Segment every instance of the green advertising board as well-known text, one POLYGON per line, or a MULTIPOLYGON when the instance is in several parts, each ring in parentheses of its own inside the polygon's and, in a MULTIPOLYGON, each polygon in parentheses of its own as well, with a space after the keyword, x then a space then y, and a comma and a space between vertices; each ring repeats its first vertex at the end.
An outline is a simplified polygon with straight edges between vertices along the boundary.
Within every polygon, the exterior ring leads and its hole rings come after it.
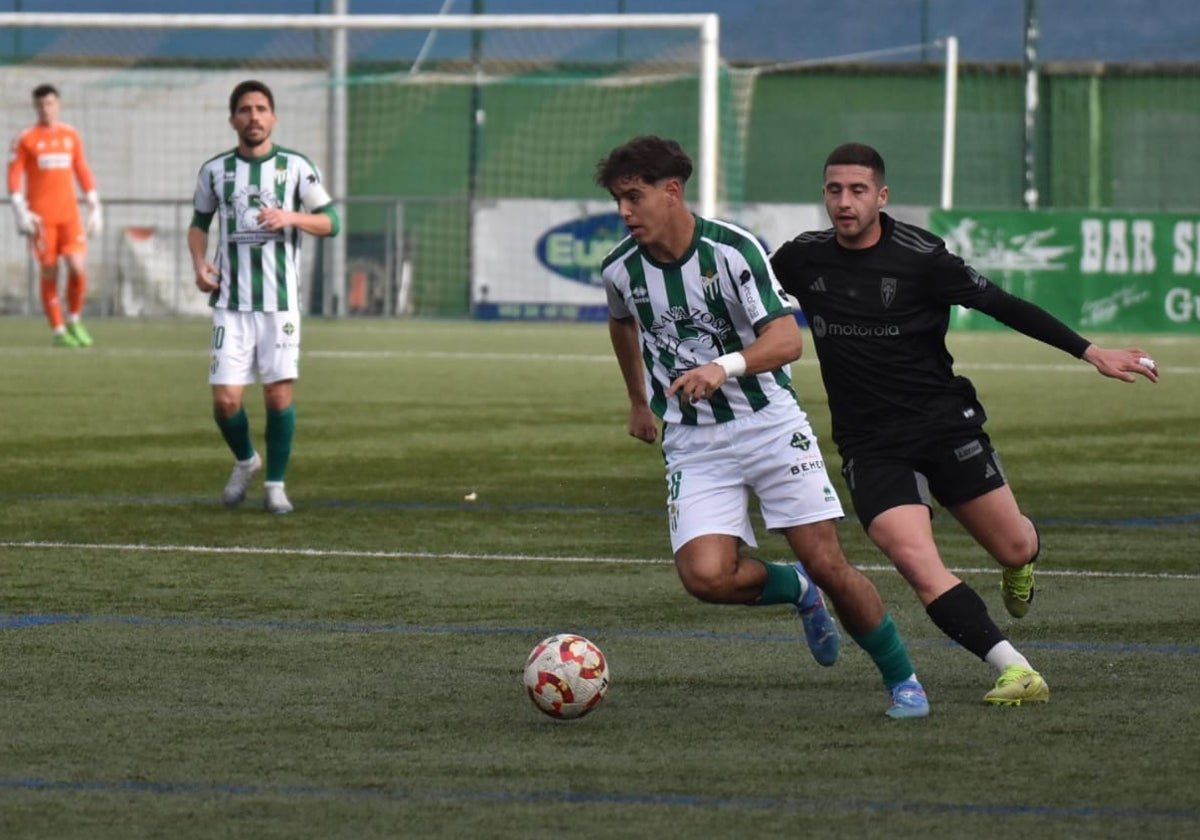
MULTIPOLYGON (((1035 303, 1079 331, 1200 333, 1200 215, 1067 211, 932 211, 929 228, 945 240, 949 250, 1006 290, 1035 303)), ((1003 326, 982 313, 955 307, 951 326, 958 328, 985 329, 1003 326)))

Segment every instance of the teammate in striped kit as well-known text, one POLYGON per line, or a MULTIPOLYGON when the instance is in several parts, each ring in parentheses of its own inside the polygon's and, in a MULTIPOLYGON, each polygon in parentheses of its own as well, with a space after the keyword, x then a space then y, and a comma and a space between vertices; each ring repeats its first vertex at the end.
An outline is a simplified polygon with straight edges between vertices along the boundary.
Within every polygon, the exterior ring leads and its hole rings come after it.
POLYGON ((221 498, 231 508, 244 501, 252 479, 262 466, 262 459, 254 447, 243 402, 244 387, 262 380, 266 412, 266 469, 263 506, 271 513, 284 514, 294 510, 284 488, 295 425, 293 386, 297 378, 300 347, 300 233, 331 237, 339 232, 339 218, 316 166, 301 154, 274 144, 270 137, 276 122, 273 94, 265 83, 248 79, 235 87, 229 99, 229 120, 238 137, 238 146, 209 160, 201 167, 194 196, 194 216, 186 238, 199 290, 209 293, 213 316, 210 373, 214 418, 236 461, 221 498), (208 260, 208 231, 214 216, 218 216, 219 241, 213 263, 208 260))
POLYGON ((930 709, 903 642, 874 585, 842 554, 835 523, 844 514, 811 428, 792 390, 789 365, 803 349, 800 330, 760 244, 744 229, 691 214, 683 195, 693 164, 676 141, 642 135, 615 149, 597 165, 596 182, 611 193, 630 234, 603 261, 602 272, 608 297, 610 336, 630 401, 629 434, 649 444, 657 440, 657 420, 662 420, 670 533, 677 571, 687 592, 706 602, 757 605, 790 604, 798 610, 813 657, 824 666, 836 663, 841 639, 817 586, 823 587, 852 637, 872 657, 890 694, 890 718, 925 717, 930 709), (787 566, 740 555, 740 544, 756 545, 747 509, 750 490, 758 496, 766 527, 783 534, 799 562, 787 566))
POLYGON ((32 249, 40 267, 40 295, 45 313, 53 332, 53 345, 61 347, 88 347, 94 343, 81 321, 87 286, 85 262, 87 236, 100 233, 102 224, 101 208, 93 176, 85 157, 81 137, 75 128, 58 120, 61 105, 57 88, 45 83, 35 88, 31 94, 39 122, 21 133, 11 146, 8 169, 8 185, 19 233, 29 237, 32 249), (66 261, 67 273, 67 317, 64 323, 58 278, 60 258, 66 261), (81 223, 75 186, 76 180, 85 193, 89 211, 86 223, 81 223))

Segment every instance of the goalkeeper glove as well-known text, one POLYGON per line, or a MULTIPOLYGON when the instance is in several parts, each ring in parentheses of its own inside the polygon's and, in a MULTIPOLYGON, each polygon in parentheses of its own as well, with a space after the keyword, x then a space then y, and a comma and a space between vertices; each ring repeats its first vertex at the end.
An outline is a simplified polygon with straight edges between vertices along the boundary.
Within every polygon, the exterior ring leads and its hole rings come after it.
POLYGON ((101 207, 97 192, 92 190, 87 193, 85 197, 89 207, 88 216, 85 225, 85 232, 87 236, 99 234, 102 230, 102 218, 101 207))
POLYGON ((11 198, 18 231, 22 235, 36 235, 41 224, 41 218, 29 209, 24 195, 20 193, 13 193, 11 198))

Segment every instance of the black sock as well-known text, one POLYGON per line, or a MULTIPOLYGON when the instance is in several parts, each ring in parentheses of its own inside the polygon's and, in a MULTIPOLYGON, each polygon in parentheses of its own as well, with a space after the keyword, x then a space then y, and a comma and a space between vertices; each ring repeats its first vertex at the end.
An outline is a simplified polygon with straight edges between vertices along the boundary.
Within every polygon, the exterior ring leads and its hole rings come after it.
POLYGON ((927 605, 926 611, 930 618, 945 635, 983 660, 991 649, 999 642, 1005 641, 1005 637, 989 616, 986 606, 978 594, 963 581, 927 605))

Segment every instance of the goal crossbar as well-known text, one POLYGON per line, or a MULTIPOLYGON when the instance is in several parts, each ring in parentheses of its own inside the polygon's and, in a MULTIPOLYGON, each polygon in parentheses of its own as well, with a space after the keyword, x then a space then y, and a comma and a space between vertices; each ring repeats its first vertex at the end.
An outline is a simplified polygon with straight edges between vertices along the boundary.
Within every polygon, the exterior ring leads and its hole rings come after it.
POLYGON ((697 163, 699 213, 712 216, 716 209, 718 176, 719 16, 714 13, 671 14, 632 14, 398 15, 306 14, 300 15, 116 13, 56 13, 12 12, 0 14, 0 28, 86 27, 108 29, 273 29, 346 31, 371 30, 459 30, 580 29, 591 30, 637 28, 644 29, 695 29, 699 35, 699 113, 697 163))

